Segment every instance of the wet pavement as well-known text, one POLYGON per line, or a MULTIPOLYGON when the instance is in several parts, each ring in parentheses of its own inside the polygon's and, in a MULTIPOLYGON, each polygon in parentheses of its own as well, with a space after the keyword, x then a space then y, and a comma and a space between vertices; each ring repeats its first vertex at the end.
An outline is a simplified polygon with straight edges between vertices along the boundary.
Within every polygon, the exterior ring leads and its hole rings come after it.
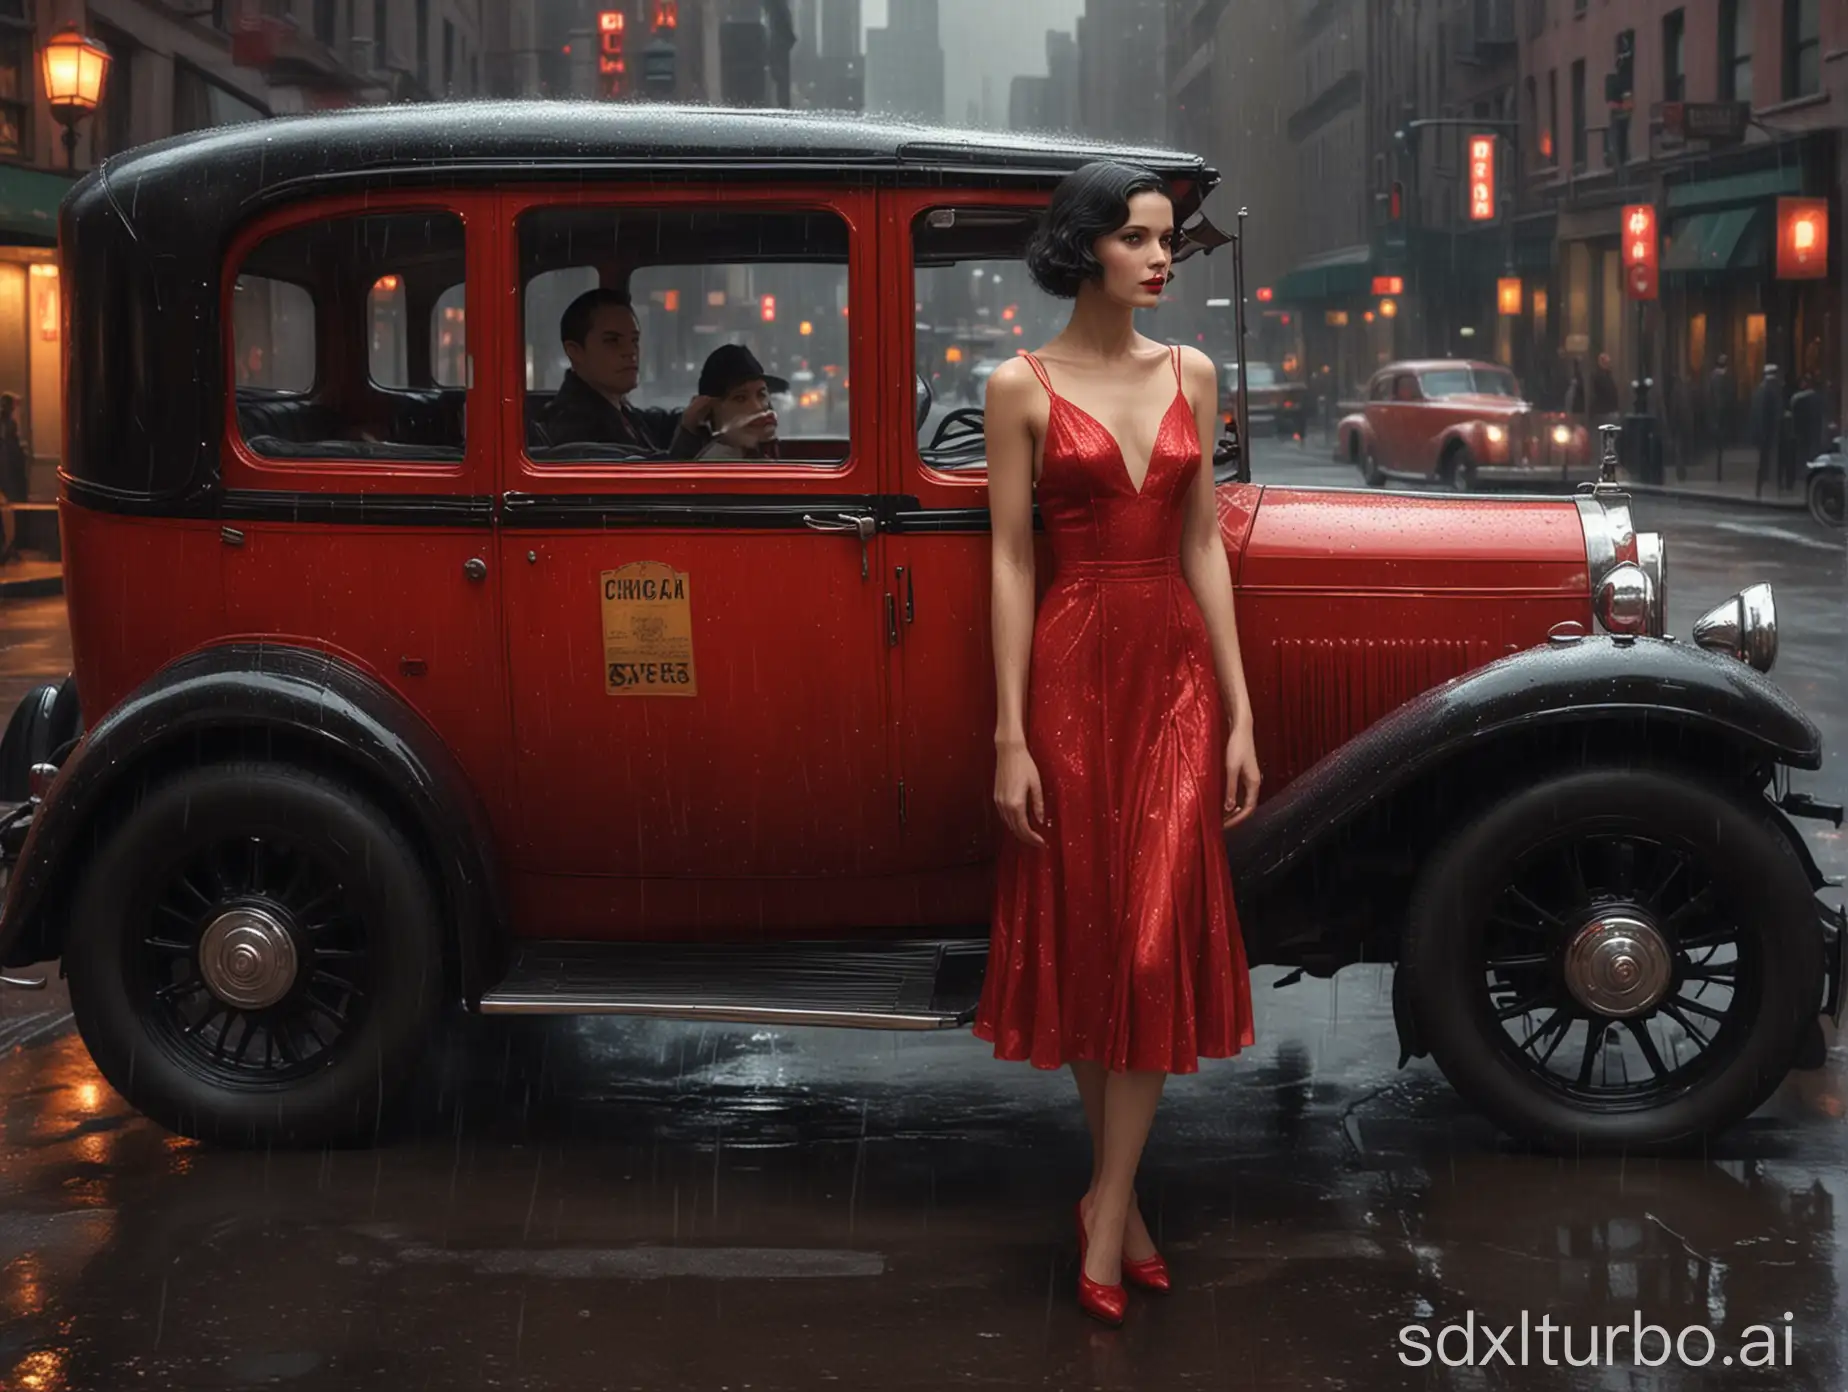
MULTIPOLYGON (((1145 1160, 1140 1201, 1177 1280, 1170 1298, 1135 1297, 1123 1331, 1089 1326, 1075 1310, 1070 1207, 1086 1180, 1087 1146, 1068 1077, 997 1063, 968 1034, 902 1035, 595 1020, 458 1019, 444 1032, 385 1144, 369 1150, 237 1152, 184 1143, 137 1117, 101 1080, 72 1030, 62 990, 0 996, 0 1389, 222 1389, 1007 1387, 1414 1388, 1842 1388, 1848 1385, 1847 1046, 1703 1155, 1670 1160, 1549 1158, 1518 1152, 1462 1106, 1428 1062, 1397 1070, 1387 971, 1358 969, 1274 992, 1275 971, 1255 974, 1258 1047, 1172 1083, 1145 1160), (1637 1366, 1627 1333, 1599 1367, 1544 1366, 1539 1320, 1572 1328, 1581 1359, 1589 1326, 1631 1325, 1637 1311, 1699 1360, 1713 1331, 1712 1364, 1637 1366), (1429 1338, 1474 1314, 1476 1366, 1406 1366, 1408 1324, 1429 1338), (1490 1339, 1526 1315, 1528 1366, 1504 1366, 1490 1339), (1746 1369, 1742 1357, 1752 1324, 1767 1325, 1773 1364, 1746 1369)), ((1637 503, 1638 523, 1669 534, 1672 630, 1755 578, 1776 585, 1784 640, 1776 677, 1817 718, 1832 752, 1848 746, 1842 543, 1807 520, 1652 499, 1637 503)), ((4 601, 0 701, 64 671, 59 601, 4 601)), ((1826 871, 1848 873, 1841 833, 1800 822, 1826 871)), ((1848 796, 1836 754, 1800 787, 1828 800, 1848 796)))

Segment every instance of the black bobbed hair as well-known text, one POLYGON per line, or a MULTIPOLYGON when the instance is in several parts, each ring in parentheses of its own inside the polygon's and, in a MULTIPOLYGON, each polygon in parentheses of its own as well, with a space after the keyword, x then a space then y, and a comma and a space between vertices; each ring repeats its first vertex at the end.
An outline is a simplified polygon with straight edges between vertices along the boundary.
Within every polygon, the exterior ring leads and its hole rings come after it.
POLYGON ((1095 161, 1079 167, 1059 183, 1025 251, 1028 272, 1041 289, 1058 298, 1074 299, 1084 281, 1100 278, 1103 270, 1092 249, 1097 239, 1117 230, 1128 221, 1130 198, 1149 191, 1173 197, 1165 181, 1148 169, 1113 161, 1095 161))

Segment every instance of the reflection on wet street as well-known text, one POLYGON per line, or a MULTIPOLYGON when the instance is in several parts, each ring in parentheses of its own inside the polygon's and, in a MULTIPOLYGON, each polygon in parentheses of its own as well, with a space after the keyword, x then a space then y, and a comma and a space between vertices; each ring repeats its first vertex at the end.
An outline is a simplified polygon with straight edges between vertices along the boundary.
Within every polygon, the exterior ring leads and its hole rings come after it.
POLYGON ((1403 1367, 1402 1326, 1537 1321, 1584 1325, 1707 1326, 1718 1341, 1711 1375, 1724 1387, 1840 1389, 1848 1372, 1841 1326, 1844 1182, 1842 1050, 1703 1157, 1592 1161, 1517 1153, 1463 1108, 1428 1064, 1397 1071, 1386 972, 1364 969, 1277 992, 1257 973, 1259 1048, 1173 1083, 1144 1167, 1140 1203, 1176 1275, 1173 1296, 1135 1298, 1123 1331, 1089 1326, 1076 1311, 1069 1206, 1086 1181, 1088 1149, 1068 1077, 993 1062, 970 1036, 797 1031, 594 1020, 463 1019, 440 1041, 389 1143, 372 1150, 237 1153, 180 1141, 137 1117, 97 1076, 54 991, 1 997, 0 1387, 47 1392, 82 1388, 709 1388, 1049 1386, 1669 1388, 1707 1384, 1679 1363, 1591 1368, 1543 1367, 1536 1335, 1525 1367, 1403 1367), (1752 1323, 1782 1324, 1788 1311, 1793 1363, 1760 1369, 1720 1368, 1752 1323))

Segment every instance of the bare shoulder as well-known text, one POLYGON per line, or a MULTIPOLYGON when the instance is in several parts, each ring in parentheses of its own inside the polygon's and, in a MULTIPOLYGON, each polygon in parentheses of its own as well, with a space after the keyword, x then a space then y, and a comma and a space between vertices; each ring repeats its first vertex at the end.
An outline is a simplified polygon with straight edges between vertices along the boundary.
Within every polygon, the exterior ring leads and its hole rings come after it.
POLYGON ((1205 389, 1217 389, 1218 371, 1210 357, 1200 349, 1191 345, 1180 345, 1179 352, 1184 382, 1205 389))
POLYGON ((1015 356, 997 365, 989 377, 986 389, 987 401, 1014 404, 1029 399, 1028 393, 1037 388, 1036 377, 1031 366, 1024 357, 1015 356))

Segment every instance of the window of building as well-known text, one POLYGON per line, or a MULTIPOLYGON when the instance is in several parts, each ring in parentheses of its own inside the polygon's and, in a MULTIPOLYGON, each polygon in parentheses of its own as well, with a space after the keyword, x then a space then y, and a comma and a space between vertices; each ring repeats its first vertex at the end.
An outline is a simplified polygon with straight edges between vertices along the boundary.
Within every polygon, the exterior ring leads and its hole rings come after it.
POLYGON ((1557 136, 1559 122, 1557 70, 1552 68, 1547 74, 1547 105, 1546 122, 1541 134, 1543 162, 1550 167, 1558 164, 1557 136))
POLYGON ((556 207, 527 213, 519 220, 528 453, 537 462, 769 461, 802 466, 837 466, 849 457, 848 228, 833 213, 712 206, 665 209, 556 207), (723 376, 717 402, 691 430, 681 429, 687 407, 711 383, 708 372, 723 376))
POLYGON ((1675 9, 1666 14, 1662 21, 1663 81, 1663 99, 1668 102, 1685 100, 1685 9, 1675 9))
POLYGON ((1588 165, 1587 121, 1586 102, 1586 65, 1583 59, 1573 61, 1570 74, 1571 88, 1570 92, 1572 129, 1572 168, 1575 173, 1585 171, 1588 165))
POLYGON ((237 272, 232 330, 239 425, 245 442, 255 453, 271 458, 453 462, 463 458, 467 357, 463 318, 464 236, 461 220, 450 214, 407 212, 334 217, 279 232, 256 245, 237 272))
POLYGON ((1820 81, 1821 39, 1820 26, 1821 0, 1785 0, 1784 11, 1785 52, 1784 59, 1784 96, 1786 100, 1817 93, 1821 90, 1820 81))
POLYGON ((416 0, 415 11, 416 33, 415 39, 416 69, 418 82, 428 90, 430 83, 429 24, 429 0, 416 0))
POLYGON ((1719 22, 1719 94, 1722 99, 1749 102, 1753 100, 1752 42, 1751 31, 1752 8, 1749 0, 1721 0, 1719 22))
POLYGON ((236 92, 210 78, 200 69, 176 60, 173 71, 174 132, 178 133, 262 119, 269 113, 236 92))
POLYGON ((35 72, 32 23, 23 0, 0 6, 0 156, 29 157, 32 153, 30 120, 35 92, 35 72))

